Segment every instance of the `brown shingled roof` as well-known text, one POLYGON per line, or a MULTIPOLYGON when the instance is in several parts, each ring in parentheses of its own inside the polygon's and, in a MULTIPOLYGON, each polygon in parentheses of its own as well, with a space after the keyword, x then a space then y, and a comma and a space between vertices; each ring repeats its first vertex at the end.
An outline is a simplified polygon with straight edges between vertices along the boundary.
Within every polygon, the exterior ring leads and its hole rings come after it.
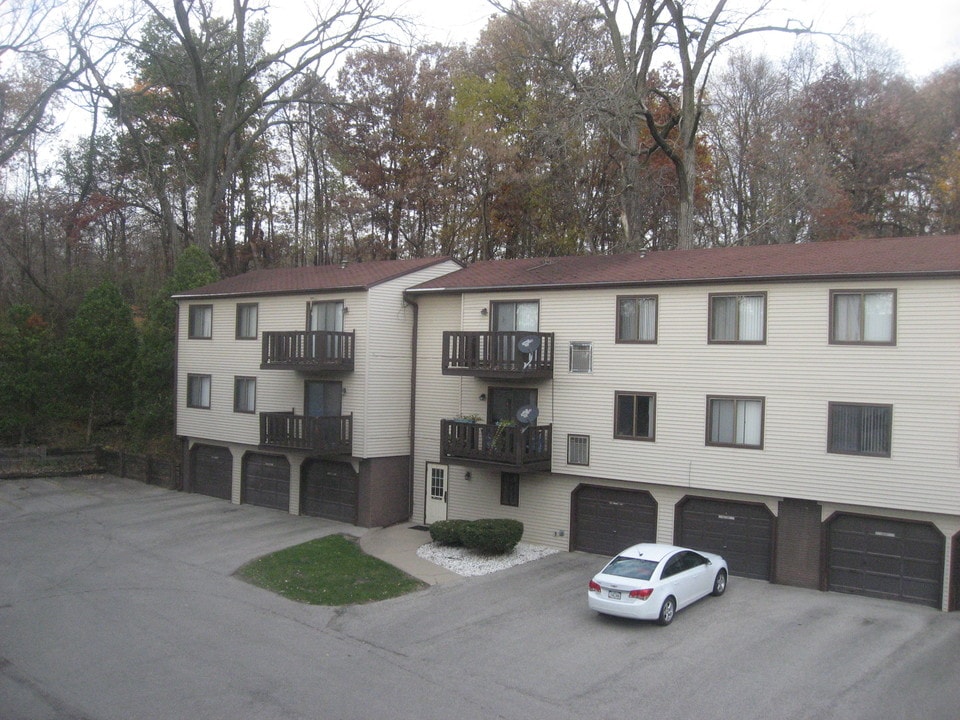
POLYGON ((745 246, 643 253, 484 261, 418 285, 407 292, 418 293, 466 292, 494 289, 556 288, 590 286, 645 285, 739 282, 748 280, 777 281, 800 279, 960 275, 960 235, 929 237, 887 238, 784 245, 745 246))
POLYGON ((175 294, 174 299, 286 294, 326 291, 364 290, 402 276, 450 260, 444 257, 373 261, 346 264, 260 270, 253 271, 225 279, 205 286, 175 294))

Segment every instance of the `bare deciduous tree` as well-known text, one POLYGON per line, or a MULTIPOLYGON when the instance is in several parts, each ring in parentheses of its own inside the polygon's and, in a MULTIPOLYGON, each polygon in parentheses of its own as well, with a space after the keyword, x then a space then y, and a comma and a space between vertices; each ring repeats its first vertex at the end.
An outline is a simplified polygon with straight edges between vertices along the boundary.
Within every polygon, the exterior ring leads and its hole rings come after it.
POLYGON ((742 12, 727 9, 727 0, 720 0, 701 14, 695 2, 687 4, 674 0, 574 0, 583 22, 602 24, 610 47, 610 70, 600 86, 593 85, 596 75, 588 75, 572 63, 561 36, 549 34, 549 29, 532 21, 523 2, 490 0, 494 7, 516 19, 529 31, 533 49, 545 60, 561 68, 582 98, 593 105, 597 115, 605 120, 611 137, 625 152, 622 221, 626 247, 643 247, 644 239, 636 235, 638 209, 629 192, 636 184, 640 158, 649 150, 641 146, 639 127, 646 127, 658 151, 665 153, 676 169, 679 194, 676 247, 689 248, 696 246, 695 206, 698 177, 697 145, 712 65, 721 50, 746 36, 763 32, 807 33, 809 27, 761 23, 771 1, 763 0, 754 9, 742 12), (664 61, 674 67, 680 78, 676 88, 666 87, 658 81, 664 61))
POLYGON ((0 166, 6 164, 42 126, 54 99, 78 77, 83 67, 77 48, 58 41, 64 34, 78 36, 90 31, 97 8, 96 0, 86 0, 67 6, 55 0, 5 0, 0 6, 0 56, 4 69, 0 74, 0 166))
MULTIPOLYGON (((244 163, 250 158, 270 128, 280 122, 280 110, 303 97, 305 85, 296 81, 307 70, 323 75, 342 53, 364 41, 373 40, 391 17, 380 13, 380 0, 340 0, 316 10, 298 38, 271 51, 266 48, 267 26, 257 18, 265 9, 246 0, 234 0, 229 18, 216 17, 211 0, 173 0, 174 16, 169 16, 154 0, 144 0, 154 32, 144 37, 128 33, 120 38, 140 64, 140 83, 129 91, 116 90, 104 75, 95 76, 97 90, 110 102, 117 117, 131 130, 135 123, 127 120, 138 111, 137 102, 146 96, 163 97, 164 111, 187 126, 192 147, 193 227, 185 240, 205 249, 212 248, 229 187, 244 163)), ((142 126, 132 135, 141 148, 150 142, 142 126)))

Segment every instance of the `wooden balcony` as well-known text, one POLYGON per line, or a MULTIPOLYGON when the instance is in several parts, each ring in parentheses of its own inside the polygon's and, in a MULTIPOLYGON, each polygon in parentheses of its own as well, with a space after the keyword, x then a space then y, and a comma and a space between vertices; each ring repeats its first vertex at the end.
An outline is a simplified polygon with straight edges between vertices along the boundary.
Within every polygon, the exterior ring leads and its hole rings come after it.
POLYGON ((355 337, 353 332, 303 331, 290 331, 286 332, 263 332, 261 368, 295 370, 306 372, 315 371, 339 371, 350 372, 354 370, 355 337))
POLYGON ((302 450, 317 455, 352 455, 352 415, 329 417, 312 417, 279 412, 260 413, 260 447, 267 449, 302 450))
POLYGON ((554 369, 554 334, 517 331, 503 332, 445 331, 443 335, 443 374, 506 379, 552 378, 554 369), (521 350, 525 343, 530 343, 535 349, 528 353, 521 350))
POLYGON ((455 420, 441 420, 441 453, 443 457, 465 463, 495 467, 505 471, 522 472, 550 472, 551 465, 552 425, 508 426, 466 422, 455 420))

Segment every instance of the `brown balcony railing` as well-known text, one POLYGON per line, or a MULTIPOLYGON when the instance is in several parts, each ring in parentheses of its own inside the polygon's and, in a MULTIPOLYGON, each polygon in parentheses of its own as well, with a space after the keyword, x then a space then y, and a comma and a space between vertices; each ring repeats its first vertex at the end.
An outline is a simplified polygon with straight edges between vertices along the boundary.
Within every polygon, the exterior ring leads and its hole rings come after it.
POLYGON ((523 426, 474 423, 455 420, 441 420, 441 452, 444 457, 476 464, 493 465, 505 470, 518 471, 551 471, 551 459, 552 425, 537 425, 523 426))
POLYGON ((263 332, 261 369, 328 370, 352 371, 354 367, 355 336, 353 332, 307 331, 288 331, 284 332, 263 332))
POLYGON ((554 334, 517 331, 502 332, 474 331, 444 331, 443 336, 443 363, 442 370, 443 374, 509 378, 552 378, 554 366, 554 334), (530 352, 523 352, 524 347, 533 348, 530 352))
POLYGON ((260 445, 265 448, 304 450, 319 455, 350 455, 352 451, 352 415, 327 417, 317 417, 297 415, 286 413, 265 412, 260 414, 260 445))

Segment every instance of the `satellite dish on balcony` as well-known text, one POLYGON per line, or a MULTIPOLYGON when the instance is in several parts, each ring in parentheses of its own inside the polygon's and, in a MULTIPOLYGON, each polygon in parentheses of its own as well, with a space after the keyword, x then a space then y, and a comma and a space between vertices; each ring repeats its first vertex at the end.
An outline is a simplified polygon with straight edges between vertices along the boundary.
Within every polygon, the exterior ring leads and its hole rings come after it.
POLYGON ((540 339, 538 335, 534 335, 526 335, 520 338, 517 342, 517 349, 521 352, 529 355, 534 353, 540 346, 540 339))
POLYGON ((527 425, 532 424, 537 418, 539 414, 539 410, 536 406, 528 404, 519 408, 515 416, 517 420, 520 424, 527 425))

